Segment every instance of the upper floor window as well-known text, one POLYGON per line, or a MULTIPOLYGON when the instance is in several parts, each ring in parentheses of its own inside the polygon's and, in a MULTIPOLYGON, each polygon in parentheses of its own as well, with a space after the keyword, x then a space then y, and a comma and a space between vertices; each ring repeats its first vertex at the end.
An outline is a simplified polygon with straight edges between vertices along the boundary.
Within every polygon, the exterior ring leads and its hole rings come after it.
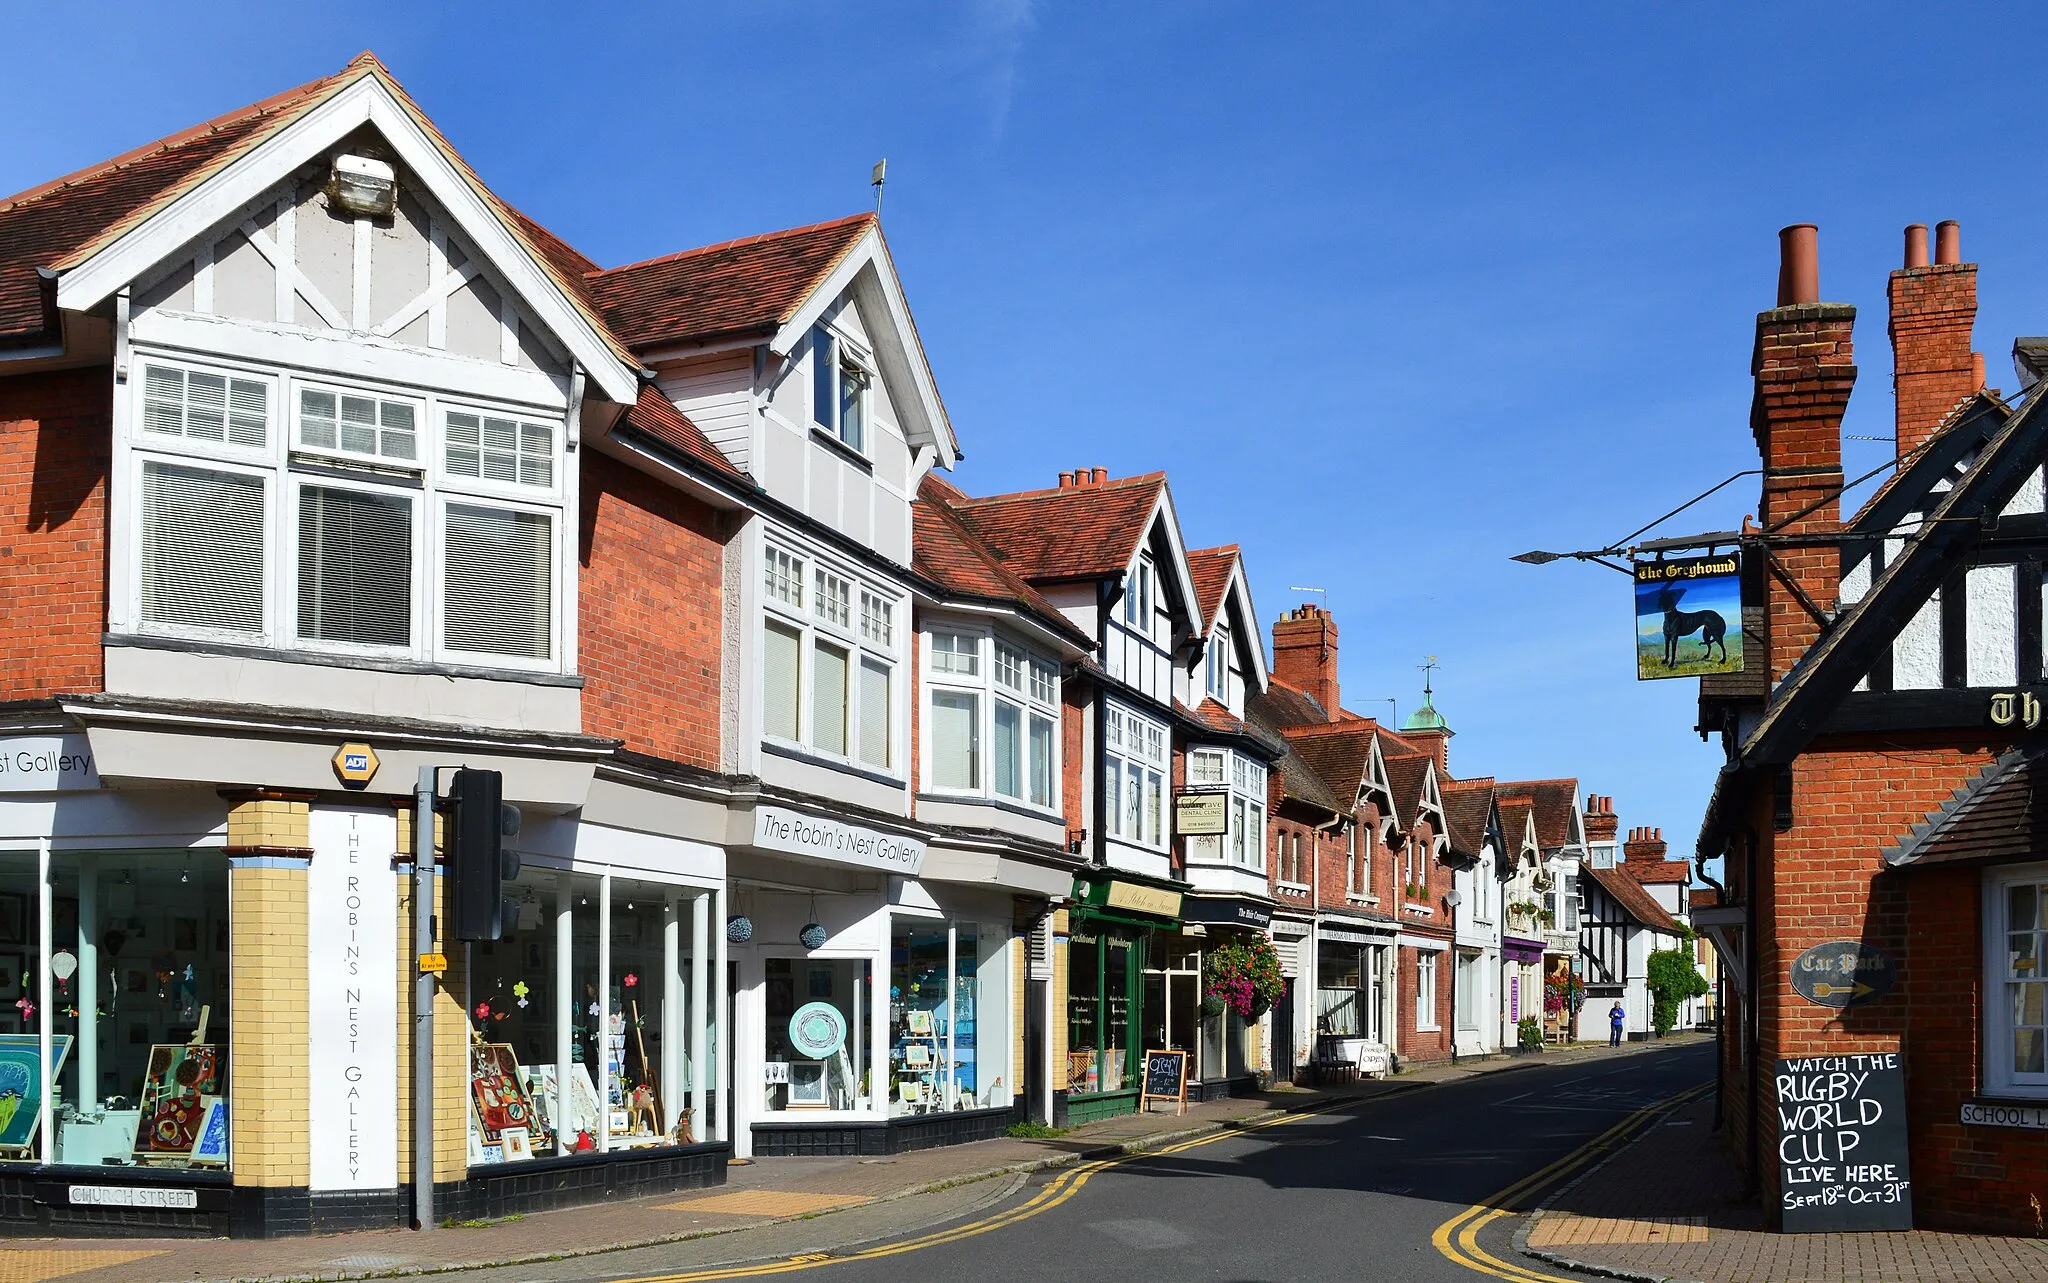
POLYGON ((1153 565, 1149 556, 1141 556, 1128 576, 1122 606, 1122 619, 1125 624, 1144 635, 1150 636, 1152 630, 1153 608, 1153 565))
MULTIPOLYGON (((1193 862, 1228 862, 1253 871, 1264 871, 1267 769, 1264 763, 1237 752, 1216 748, 1193 748, 1188 753, 1188 777, 1190 785, 1197 788, 1224 786, 1230 795, 1226 804, 1227 829, 1223 835, 1192 835, 1188 839, 1186 857, 1193 862)), ((1280 869, 1282 880, 1288 880, 1288 862, 1283 860, 1280 869)))
POLYGON ((1371 842, 1369 836, 1361 836, 1362 826, 1355 823, 1347 825, 1347 896, 1364 897, 1369 894, 1371 862, 1371 842))
POLYGON ((820 753, 881 770, 895 770, 897 666, 890 626, 896 604, 883 587, 856 583, 850 573, 829 568, 796 551, 771 542, 764 546, 765 613, 762 649, 763 736, 803 745, 820 753), (863 607, 859 631, 856 635, 853 605, 857 593, 863 607), (806 576, 812 588, 811 609, 805 610, 806 576))
POLYGON ((1103 759, 1105 802, 1104 828, 1108 834, 1128 842, 1160 849, 1167 847, 1163 802, 1168 754, 1168 739, 1165 725, 1113 702, 1104 704, 1103 759))
POLYGON ((1998 871, 1986 878, 1985 929, 1986 984, 1985 1090, 2017 1095, 2048 1096, 2048 974, 2044 974, 2043 951, 2048 944, 2048 865, 2034 865, 1998 871))
POLYGON ((544 424, 465 412, 446 415, 446 467, 451 474, 549 489, 554 485, 555 431, 544 424))
POLYGON ((818 426, 855 450, 865 451, 867 409, 866 402, 871 376, 850 351, 826 326, 818 325, 812 330, 813 419, 818 426))
POLYGON ((142 358, 140 431, 133 436, 133 615, 139 627, 265 644, 533 667, 559 665, 557 558, 561 510, 552 494, 536 494, 516 503, 470 495, 462 474, 428 464, 420 427, 435 395, 401 397, 254 371, 220 371, 151 356, 142 358), (273 442, 268 407, 282 402, 297 410, 289 442, 273 442), (297 453, 304 446, 326 455, 316 469, 297 453))
POLYGON ((929 786, 936 791, 994 796, 1050 810, 1057 805, 1059 715, 1056 665, 1003 638, 989 633, 939 628, 929 634, 928 708, 929 786))
POLYGON ((1205 667, 1205 689, 1210 696, 1227 705, 1229 700, 1229 644, 1227 634, 1219 628, 1208 640, 1205 667))

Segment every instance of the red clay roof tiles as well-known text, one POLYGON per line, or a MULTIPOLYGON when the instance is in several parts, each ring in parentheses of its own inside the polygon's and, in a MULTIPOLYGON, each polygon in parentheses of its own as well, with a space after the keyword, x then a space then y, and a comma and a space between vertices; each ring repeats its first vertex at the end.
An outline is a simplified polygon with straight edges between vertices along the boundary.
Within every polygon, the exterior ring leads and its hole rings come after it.
POLYGON ((1190 551, 1187 555, 1189 569, 1195 588, 1198 608, 1204 632, 1214 627, 1219 617, 1232 572, 1240 555, 1239 546, 1233 544, 1215 548, 1190 551))
POLYGON ((1448 836, 1454 849, 1462 854, 1477 857, 1485 845, 1487 823, 1493 808, 1494 781, 1490 776, 1468 780, 1452 782, 1443 788, 1442 793, 1448 836))
POLYGON ((1674 934, 1679 930, 1671 915, 1633 878, 1620 868, 1602 869, 1586 865, 1584 869, 1622 908, 1644 926, 1674 934))
POLYGON ((945 589, 969 597, 1018 603, 1080 647, 1093 649, 1093 641, 1032 587, 1006 568, 959 516, 955 506, 964 496, 957 488, 935 475, 926 475, 913 506, 913 570, 945 589))
POLYGON ((730 241, 597 272, 585 278, 588 291, 619 338, 636 351, 665 344, 774 332, 793 315, 854 246, 878 224, 871 212, 829 222, 730 241))
POLYGON ((1156 472, 1094 485, 1025 492, 966 500, 957 510, 1017 575, 1034 582, 1098 578, 1121 573, 1135 554, 1166 482, 1164 473, 1156 472))
POLYGON ((705 435, 699 427, 672 404, 653 386, 642 386, 636 405, 628 411, 625 422, 727 478, 739 481, 749 488, 753 485, 705 435))
POLYGON ((1539 841, 1546 850, 1553 850, 1570 844, 1576 840, 1577 831, 1574 823, 1578 804, 1578 780, 1569 778, 1542 780, 1502 782, 1498 787, 1503 795, 1519 795, 1529 797, 1533 802, 1539 841))

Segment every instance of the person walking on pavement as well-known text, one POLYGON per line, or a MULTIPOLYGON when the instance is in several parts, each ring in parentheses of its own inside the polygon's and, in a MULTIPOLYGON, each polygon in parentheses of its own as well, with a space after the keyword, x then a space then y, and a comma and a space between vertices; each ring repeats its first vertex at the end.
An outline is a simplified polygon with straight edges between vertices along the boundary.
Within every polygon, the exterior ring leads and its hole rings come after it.
POLYGON ((1622 1004, 1617 1000, 1612 1007, 1609 1013, 1610 1025, 1610 1047, 1620 1047, 1622 1040, 1626 1015, 1622 1004))

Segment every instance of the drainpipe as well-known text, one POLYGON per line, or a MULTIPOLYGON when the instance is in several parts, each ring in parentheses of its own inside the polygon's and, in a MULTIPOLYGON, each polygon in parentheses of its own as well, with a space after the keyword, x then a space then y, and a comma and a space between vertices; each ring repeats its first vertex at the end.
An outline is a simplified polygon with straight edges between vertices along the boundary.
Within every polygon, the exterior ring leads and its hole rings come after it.
POLYGON ((1760 1078, 1758 1060, 1760 1029, 1758 1006, 1763 988, 1758 973, 1758 947, 1757 834, 1751 829, 1745 837, 1745 898, 1750 910, 1744 934, 1747 974, 1750 980, 1745 1009, 1746 1036, 1748 1043, 1748 1164, 1745 1172, 1746 1196, 1756 1196, 1761 1189, 1761 1166, 1758 1155, 1760 1078))

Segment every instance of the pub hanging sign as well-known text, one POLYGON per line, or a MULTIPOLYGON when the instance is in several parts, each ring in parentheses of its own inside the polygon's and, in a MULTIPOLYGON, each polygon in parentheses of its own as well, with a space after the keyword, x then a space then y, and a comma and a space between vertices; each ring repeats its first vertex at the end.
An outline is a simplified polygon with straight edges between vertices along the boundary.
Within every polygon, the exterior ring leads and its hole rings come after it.
POLYGON ((1742 672, 1744 668, 1740 560, 1736 552, 1701 557, 1635 562, 1633 569, 1636 615, 1636 648, 1639 681, 1742 672))

